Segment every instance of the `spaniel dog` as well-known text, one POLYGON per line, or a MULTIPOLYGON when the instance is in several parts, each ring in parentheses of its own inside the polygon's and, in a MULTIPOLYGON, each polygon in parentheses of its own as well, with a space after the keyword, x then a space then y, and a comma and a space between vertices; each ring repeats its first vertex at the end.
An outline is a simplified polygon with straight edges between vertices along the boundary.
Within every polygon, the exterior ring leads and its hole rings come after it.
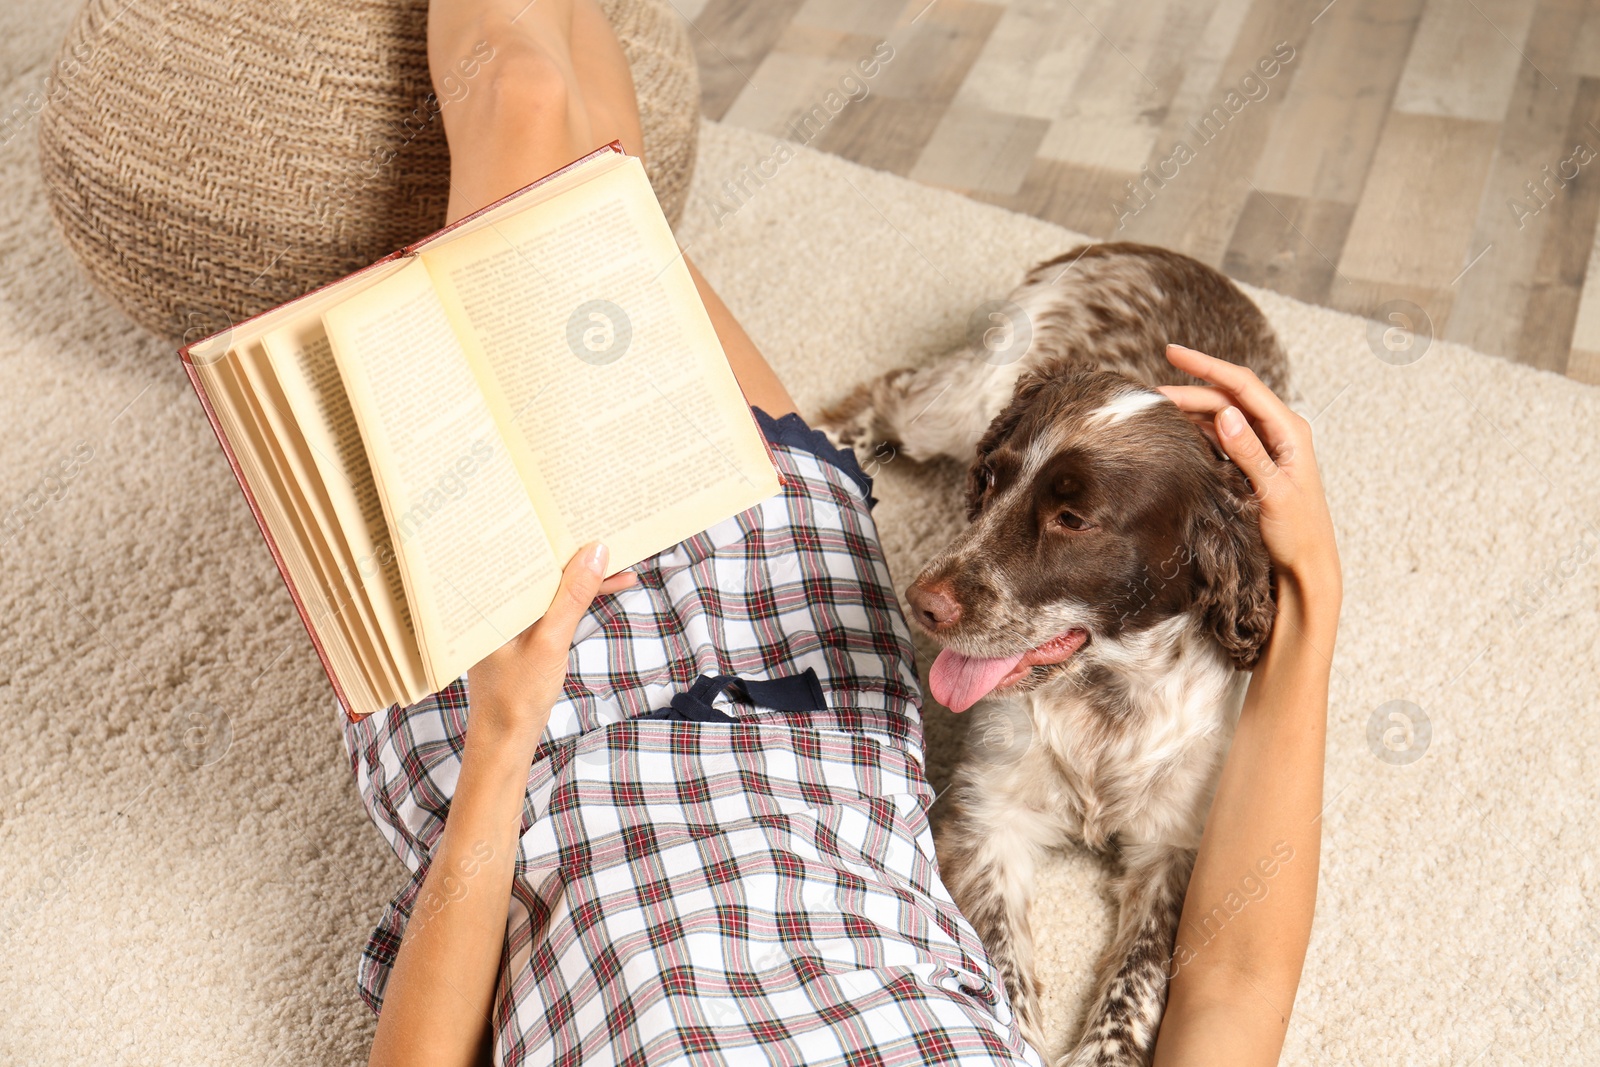
POLYGON ((1147 1064, 1164 1007, 1178 922, 1194 855, 1242 700, 1244 684, 1274 626, 1274 585, 1249 482, 1193 422, 1152 386, 1196 383, 1164 360, 1165 344, 1178 343, 1251 368, 1274 391, 1287 387, 1284 353, 1260 310, 1220 273, 1184 255, 1146 246, 1100 243, 1035 267, 994 316, 995 324, 955 353, 922 369, 899 369, 863 385, 825 416, 821 425, 836 442, 869 457, 889 446, 917 461, 941 455, 970 460, 966 530, 928 562, 906 592, 910 618, 943 647, 931 669, 928 688, 951 711, 977 710, 939 822, 937 847, 943 878, 1001 970, 1025 1035, 1040 1049, 1042 1028, 1028 911, 1037 864, 1071 839, 1118 856, 1116 933, 1100 963, 1084 1031, 1063 1065, 1147 1064), (986 747, 971 740, 998 732, 1024 743, 986 747))

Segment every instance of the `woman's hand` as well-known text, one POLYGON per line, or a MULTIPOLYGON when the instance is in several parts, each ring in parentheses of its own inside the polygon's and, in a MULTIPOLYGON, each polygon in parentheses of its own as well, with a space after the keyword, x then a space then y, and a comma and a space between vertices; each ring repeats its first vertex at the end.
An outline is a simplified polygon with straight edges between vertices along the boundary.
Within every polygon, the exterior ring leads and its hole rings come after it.
POLYGON ((1165 355, 1175 367, 1213 384, 1209 386, 1168 386, 1159 389, 1181 409, 1190 414, 1249 478, 1261 506, 1261 535, 1280 577, 1336 606, 1342 593, 1335 535, 1314 455, 1310 425, 1267 388, 1251 370, 1177 345, 1168 345, 1165 355))
POLYGON ((583 547, 567 564, 556 596, 545 616, 468 671, 469 720, 468 738, 498 746, 519 746, 531 758, 565 680, 568 655, 576 628, 596 596, 633 586, 635 574, 625 571, 603 580, 609 556, 605 545, 594 543, 583 547))

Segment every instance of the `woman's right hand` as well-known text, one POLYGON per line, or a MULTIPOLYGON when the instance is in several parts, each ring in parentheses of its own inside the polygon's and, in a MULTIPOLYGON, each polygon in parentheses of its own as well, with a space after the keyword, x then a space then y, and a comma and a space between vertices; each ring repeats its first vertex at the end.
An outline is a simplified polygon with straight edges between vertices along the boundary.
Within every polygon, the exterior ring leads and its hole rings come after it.
POLYGON ((1310 424, 1278 398, 1250 369, 1176 345, 1167 346, 1167 358, 1175 367, 1208 382, 1211 386, 1166 386, 1159 390, 1199 423, 1248 477, 1259 502, 1261 535, 1279 575, 1337 611, 1342 585, 1334 529, 1314 455, 1310 424))
POLYGON ((469 721, 467 739, 496 748, 510 746, 525 750, 530 760, 563 687, 570 647, 578 624, 597 596, 633 586, 636 576, 629 570, 604 578, 609 552, 603 544, 593 543, 580 549, 565 567, 560 587, 549 609, 538 621, 468 671, 469 721))

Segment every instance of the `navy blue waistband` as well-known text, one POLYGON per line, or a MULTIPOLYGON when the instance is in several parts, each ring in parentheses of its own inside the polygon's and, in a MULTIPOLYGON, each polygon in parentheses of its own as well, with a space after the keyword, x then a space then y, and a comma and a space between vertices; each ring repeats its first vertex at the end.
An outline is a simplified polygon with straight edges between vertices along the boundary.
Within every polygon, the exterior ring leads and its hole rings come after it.
POLYGON ((733 723, 737 720, 711 706, 724 690, 754 705, 780 711, 822 711, 827 707, 818 676, 813 668, 807 668, 803 673, 764 680, 753 680, 725 674, 701 674, 689 690, 674 695, 668 708, 656 709, 641 717, 654 720, 733 723))
POLYGON ((751 407, 758 425, 770 445, 776 447, 780 445, 811 453, 820 460, 834 466, 852 479, 867 499, 869 509, 878 502, 872 494, 872 479, 862 469, 854 453, 834 445, 822 431, 812 428, 796 413, 792 412, 775 419, 758 407, 751 407))

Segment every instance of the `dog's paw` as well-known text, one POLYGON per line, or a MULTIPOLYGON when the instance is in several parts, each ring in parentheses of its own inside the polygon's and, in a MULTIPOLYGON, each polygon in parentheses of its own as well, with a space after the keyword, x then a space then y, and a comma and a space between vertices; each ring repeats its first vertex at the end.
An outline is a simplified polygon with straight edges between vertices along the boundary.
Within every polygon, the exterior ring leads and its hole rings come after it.
POLYGON ((1148 1057, 1142 1057, 1126 1045, 1118 1042, 1093 1040, 1083 1042, 1054 1061, 1053 1067, 1144 1067, 1148 1062, 1148 1057))
POLYGON ((850 420, 831 418, 826 414, 815 421, 814 427, 822 432, 829 442, 839 449, 854 453, 858 460, 863 460, 871 454, 872 446, 869 435, 862 432, 862 427, 850 420))
POLYGON ((893 445, 884 440, 884 433, 868 391, 864 385, 837 404, 824 411, 814 424, 836 447, 853 452, 862 467, 870 473, 885 462, 885 455, 893 456, 893 445))

